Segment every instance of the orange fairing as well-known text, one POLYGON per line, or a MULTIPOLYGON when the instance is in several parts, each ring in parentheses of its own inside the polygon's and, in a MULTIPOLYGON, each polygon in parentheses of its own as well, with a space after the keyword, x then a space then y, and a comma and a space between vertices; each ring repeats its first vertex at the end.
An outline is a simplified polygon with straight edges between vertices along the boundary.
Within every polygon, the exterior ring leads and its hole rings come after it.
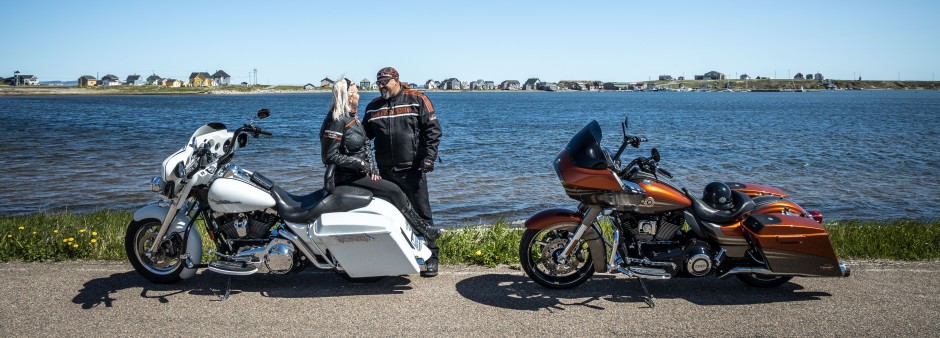
POLYGON ((542 229, 550 225, 559 223, 568 222, 581 223, 583 216, 577 212, 572 210, 560 208, 553 209, 549 209, 541 211, 535 215, 526 220, 525 225, 526 229, 542 229))
POLYGON ((685 194, 666 185, 661 183, 645 180, 639 184, 646 192, 646 198, 653 198, 655 202, 679 205, 683 207, 687 207, 691 205, 691 201, 685 194))
POLYGON ((782 190, 778 188, 774 187, 755 184, 749 183, 742 183, 728 182, 729 187, 735 190, 742 192, 751 197, 770 195, 783 197, 784 198, 789 198, 787 194, 782 190))
POLYGON ((607 169, 598 170, 576 167, 573 163, 567 150, 560 153, 556 159, 556 171, 563 184, 568 187, 613 191, 621 191, 622 188, 620 183, 613 172, 607 169))

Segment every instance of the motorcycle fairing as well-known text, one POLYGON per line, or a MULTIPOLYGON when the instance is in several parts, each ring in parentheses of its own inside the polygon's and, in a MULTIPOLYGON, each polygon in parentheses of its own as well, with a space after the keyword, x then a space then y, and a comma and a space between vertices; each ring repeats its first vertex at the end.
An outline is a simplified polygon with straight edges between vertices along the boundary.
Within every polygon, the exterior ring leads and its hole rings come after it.
POLYGON ((839 267, 839 263, 831 244, 828 231, 820 224, 810 218, 778 214, 751 215, 744 223, 743 229, 746 235, 750 240, 763 254, 769 269, 776 273, 809 276, 825 276, 840 277, 844 275, 839 267))
MULTIPOLYGON (((138 222, 151 218, 156 219, 163 223, 170 209, 169 205, 161 205, 159 202, 151 204, 140 209, 135 212, 133 218, 133 222, 138 222)), ((200 264, 202 257, 202 243, 201 238, 195 226, 191 226, 189 231, 185 254, 189 256, 191 262, 195 264, 200 264)), ((175 232, 184 235, 184 232, 191 219, 185 212, 178 212, 167 230, 167 235, 175 232)), ((195 275, 197 268, 184 268, 179 278, 186 279, 195 275)))
MULTIPOLYGON (((573 223, 572 231, 583 221, 583 215, 576 211, 560 208, 554 208, 540 211, 525 221, 525 225, 526 229, 540 230, 554 224, 571 222, 569 223, 573 223)), ((595 272, 607 272, 607 267, 605 259, 606 255, 606 248, 600 236, 600 230, 596 228, 596 223, 587 228, 581 238, 587 242, 589 251, 595 272)))

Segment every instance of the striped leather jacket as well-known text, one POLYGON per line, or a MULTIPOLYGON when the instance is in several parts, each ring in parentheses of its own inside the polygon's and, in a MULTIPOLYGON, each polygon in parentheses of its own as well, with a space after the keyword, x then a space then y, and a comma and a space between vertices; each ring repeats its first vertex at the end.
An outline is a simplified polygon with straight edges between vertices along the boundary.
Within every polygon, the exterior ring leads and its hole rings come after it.
POLYGON ((343 116, 336 120, 328 113, 320 129, 321 155, 324 165, 337 164, 336 179, 342 181, 351 178, 359 178, 372 171, 371 161, 372 163, 369 141, 357 116, 353 113, 343 116))
POLYGON ((367 105, 363 123, 366 134, 370 139, 374 139, 376 161, 379 167, 388 168, 397 171, 401 171, 420 168, 422 163, 428 160, 432 163, 437 158, 439 141, 442 134, 441 128, 433 107, 430 101, 424 94, 410 89, 402 88, 398 95, 385 99, 379 97, 373 100, 367 105))

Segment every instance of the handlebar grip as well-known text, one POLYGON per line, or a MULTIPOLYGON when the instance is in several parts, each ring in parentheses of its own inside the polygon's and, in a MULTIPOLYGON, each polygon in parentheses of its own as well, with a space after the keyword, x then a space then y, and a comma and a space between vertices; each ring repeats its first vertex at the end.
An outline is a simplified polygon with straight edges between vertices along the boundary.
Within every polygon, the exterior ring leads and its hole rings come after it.
POLYGON ((264 135, 268 135, 269 136, 273 135, 272 132, 259 129, 258 130, 257 128, 256 133, 264 135))

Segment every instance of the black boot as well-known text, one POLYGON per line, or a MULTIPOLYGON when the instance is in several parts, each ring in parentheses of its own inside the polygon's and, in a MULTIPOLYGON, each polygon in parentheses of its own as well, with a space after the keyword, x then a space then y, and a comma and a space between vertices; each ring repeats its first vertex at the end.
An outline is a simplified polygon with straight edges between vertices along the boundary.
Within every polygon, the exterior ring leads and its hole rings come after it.
POLYGON ((420 233, 429 243, 436 240, 440 235, 441 229, 430 224, 418 215, 414 209, 409 205, 400 210, 411 227, 420 233))
POLYGON ((425 271, 421 271, 420 275, 423 277, 432 277, 437 276, 438 272, 438 248, 431 248, 432 253, 431 257, 425 262, 425 266, 426 270, 425 271))

